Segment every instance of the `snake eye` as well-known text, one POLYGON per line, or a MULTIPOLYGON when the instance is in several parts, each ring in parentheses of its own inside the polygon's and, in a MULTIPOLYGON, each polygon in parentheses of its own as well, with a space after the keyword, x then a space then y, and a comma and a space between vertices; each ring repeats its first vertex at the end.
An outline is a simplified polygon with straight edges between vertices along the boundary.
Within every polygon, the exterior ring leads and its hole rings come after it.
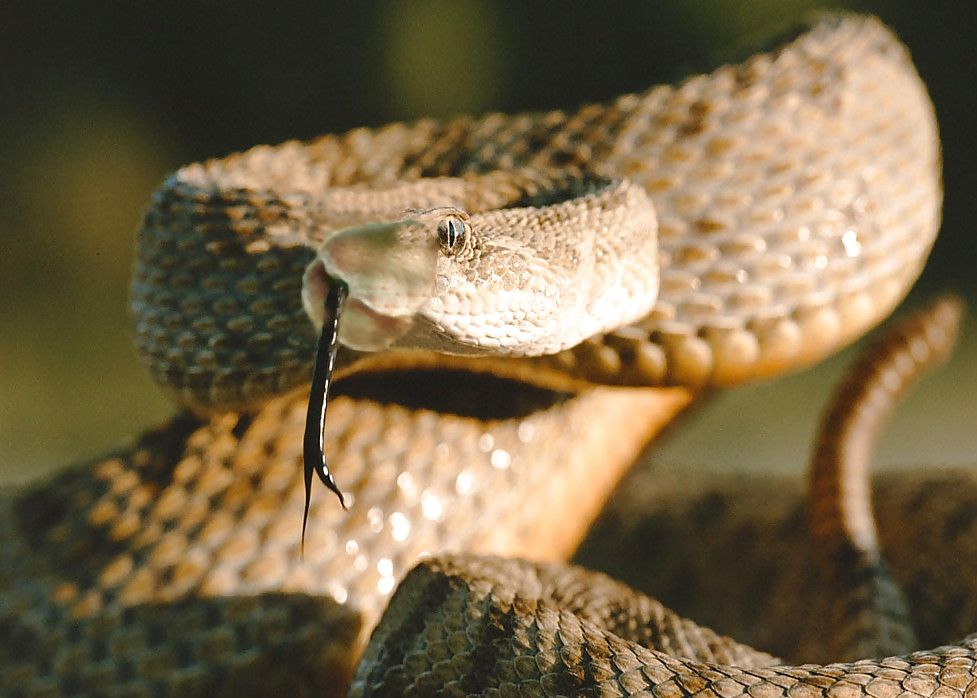
POLYGON ((447 216, 438 223, 437 229, 438 241, 443 251, 448 254, 454 254, 460 251, 467 245, 470 232, 468 225, 459 217, 455 216, 447 216))

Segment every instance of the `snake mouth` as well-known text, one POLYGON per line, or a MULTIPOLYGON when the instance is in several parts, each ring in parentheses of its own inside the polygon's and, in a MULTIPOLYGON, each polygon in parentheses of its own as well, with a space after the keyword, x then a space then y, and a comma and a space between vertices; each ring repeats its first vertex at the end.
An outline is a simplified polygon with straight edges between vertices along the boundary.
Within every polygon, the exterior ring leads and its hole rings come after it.
POLYGON ((331 275, 321 257, 317 257, 307 268, 303 277, 302 294, 303 307, 315 326, 324 328, 329 314, 327 298, 333 286, 338 283, 346 287, 348 295, 343 306, 343 322, 337 327, 337 338, 340 343, 360 351, 378 351, 389 347, 394 340, 407 332, 414 324, 413 316, 384 313, 374 308, 369 301, 355 296, 355 292, 343 278, 331 275))
POLYGON ((332 284, 338 279, 348 290, 348 301, 342 326, 338 330, 338 341, 353 349, 361 351, 377 351, 385 349, 411 328, 415 314, 433 295, 438 262, 438 245, 434 230, 427 224, 409 218, 392 222, 376 223, 343 229, 327 238, 318 250, 315 259, 308 266, 303 277, 302 296, 303 306, 311 320, 318 326, 324 323, 323 303, 332 284))

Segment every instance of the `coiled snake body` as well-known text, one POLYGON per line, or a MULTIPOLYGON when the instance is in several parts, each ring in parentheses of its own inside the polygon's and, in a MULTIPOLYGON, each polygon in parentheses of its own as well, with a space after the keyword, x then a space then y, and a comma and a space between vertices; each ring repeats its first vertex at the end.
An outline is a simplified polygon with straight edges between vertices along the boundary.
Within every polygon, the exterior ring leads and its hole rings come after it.
MULTIPOLYGON (((688 388, 735 383, 811 363, 849 341, 888 314, 918 275, 939 225, 939 148, 932 108, 903 47, 873 18, 827 17, 776 49, 736 66, 576 112, 427 121, 254 150, 182 169, 161 188, 140 232, 133 296, 137 346, 154 377, 181 402, 207 418, 178 417, 129 449, 2 501, 1 627, 9 639, 0 676, 4 694, 133 691, 182 694, 342 691, 363 634, 372 627, 396 581, 424 553, 457 550, 557 559, 567 555, 606 494, 647 438, 690 400, 688 388), (317 256, 328 274, 348 275, 357 313, 343 340, 355 348, 395 347, 370 358, 347 351, 324 439, 349 500, 348 515, 332 501, 314 502, 304 561, 298 559, 300 436, 315 331, 302 305, 302 275, 317 256), (407 250, 387 264, 391 279, 418 259, 421 273, 387 286, 356 255, 378 229, 382 247, 407 250), (653 391, 581 389, 582 381, 622 386, 683 386, 653 391)), ((725 641, 714 639, 715 661, 755 661, 747 649, 717 650, 725 641)), ((671 695, 707 690, 672 677, 653 690, 671 695)), ((803 691, 808 678, 785 671, 783 691, 803 691)), ((970 661, 969 644, 940 655, 970 661)), ((429 651, 450 653, 451 639, 429 651)), ((959 687, 940 678, 933 690, 959 687)))

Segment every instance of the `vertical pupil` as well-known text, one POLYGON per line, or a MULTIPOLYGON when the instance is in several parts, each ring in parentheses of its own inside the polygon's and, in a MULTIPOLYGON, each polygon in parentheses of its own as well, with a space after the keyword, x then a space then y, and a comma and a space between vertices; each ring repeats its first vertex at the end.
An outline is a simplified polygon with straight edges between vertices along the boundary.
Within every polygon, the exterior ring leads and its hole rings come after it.
POLYGON ((439 232, 441 233, 442 242, 446 249, 453 250, 457 244, 460 234, 459 225, 459 221, 452 219, 448 219, 441 224, 439 232))

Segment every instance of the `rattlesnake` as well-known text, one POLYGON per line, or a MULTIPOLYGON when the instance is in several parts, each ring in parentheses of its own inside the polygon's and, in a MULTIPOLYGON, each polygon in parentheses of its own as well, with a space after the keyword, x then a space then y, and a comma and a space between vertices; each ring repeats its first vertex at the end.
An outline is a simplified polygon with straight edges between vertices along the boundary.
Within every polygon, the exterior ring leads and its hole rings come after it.
MULTIPOLYGON (((161 188, 141 230, 133 293, 136 341, 150 371, 173 396, 208 418, 179 417, 113 458, 77 468, 2 503, 2 627, 9 639, 1 678, 4 691, 98 692, 112 685, 151 691, 264 693, 285 683, 309 692, 341 688, 357 650, 358 616, 371 628, 395 582, 422 552, 463 549, 556 559, 565 554, 643 441, 691 399, 687 390, 634 391, 581 389, 581 380, 614 385, 727 385, 817 361, 887 315, 919 273, 940 221, 939 148, 931 106, 903 47, 875 19, 826 17, 781 46, 734 67, 575 112, 421 122, 266 148, 182 169, 161 188), (301 276, 330 231, 403 215, 404 210, 451 207, 460 220, 529 204, 578 207, 572 222, 606 210, 615 224, 629 225, 632 203, 643 200, 657 231, 657 244, 635 258, 648 279, 643 308, 606 321, 595 336, 512 353, 560 352, 531 359, 442 356, 427 349, 495 354, 506 342, 462 341, 423 303, 412 305, 411 325, 393 341, 404 347, 365 358, 348 351, 324 439, 352 507, 346 518, 331 501, 313 506, 306 561, 297 561, 302 395, 284 395, 308 382, 315 332, 302 307, 301 276), (557 520, 546 504, 557 492, 577 517, 557 520)), ((530 231, 545 229, 546 213, 528 223, 530 231)), ((435 277, 433 298, 452 277, 435 277)), ((565 318, 549 326, 571 330, 565 318)))

